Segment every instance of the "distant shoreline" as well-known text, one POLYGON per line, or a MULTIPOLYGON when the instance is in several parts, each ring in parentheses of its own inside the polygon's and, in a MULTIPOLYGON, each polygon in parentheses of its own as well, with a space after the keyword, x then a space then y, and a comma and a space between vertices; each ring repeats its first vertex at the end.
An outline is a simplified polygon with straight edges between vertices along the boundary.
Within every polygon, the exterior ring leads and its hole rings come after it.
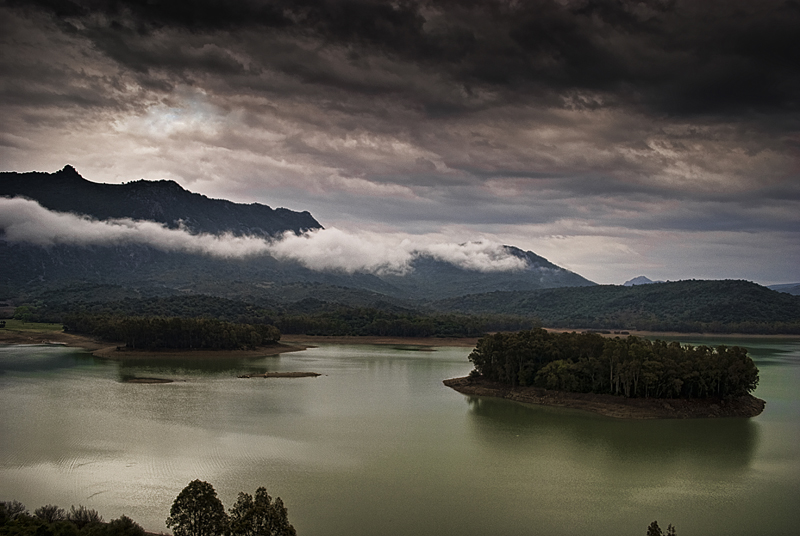
POLYGON ((674 419, 735 417, 748 418, 761 415, 767 402, 750 395, 729 399, 675 399, 653 398, 628 398, 608 394, 576 393, 549 390, 531 387, 513 387, 500 383, 466 377, 443 380, 444 385, 460 393, 470 396, 501 398, 523 403, 581 410, 619 419, 674 419))
POLYGON ((56 344, 72 347, 81 348, 92 353, 96 357, 112 360, 165 358, 255 358, 305 350, 309 346, 279 343, 250 350, 172 349, 148 350, 127 348, 121 345, 114 345, 104 341, 99 341, 91 337, 56 331, 34 330, 21 331, 0 329, 0 343, 11 344, 56 344))
MULTIPOLYGON (((474 348, 480 338, 476 337, 457 338, 420 337, 360 336, 321 336, 296 334, 282 335, 281 342, 273 346, 260 347, 256 350, 158 350, 154 351, 131 349, 115 345, 86 336, 63 332, 31 329, 22 331, 4 328, 0 330, 0 343, 9 344, 60 344, 71 347, 79 347, 91 352, 96 356, 108 359, 152 358, 165 357, 186 357, 188 353, 194 357, 237 357, 242 358, 257 357, 304 350, 317 344, 413 346, 431 349, 435 347, 451 347, 474 348)), ((800 335, 786 334, 732 334, 633 331, 628 330, 626 334, 616 333, 601 334, 606 337, 625 337, 630 335, 645 338, 671 337, 692 338, 696 337, 722 339, 730 338, 741 339, 799 339, 800 335)), ((565 332, 598 331, 585 329, 544 328, 553 332, 565 332)))

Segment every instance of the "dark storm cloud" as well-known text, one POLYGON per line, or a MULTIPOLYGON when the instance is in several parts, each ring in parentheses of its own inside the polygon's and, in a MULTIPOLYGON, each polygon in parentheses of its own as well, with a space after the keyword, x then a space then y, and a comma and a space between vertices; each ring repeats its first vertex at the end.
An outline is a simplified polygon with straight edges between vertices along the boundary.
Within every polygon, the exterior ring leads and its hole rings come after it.
MULTIPOLYGON (((350 63, 357 64, 361 55, 378 53, 444 74, 450 84, 460 85, 466 95, 461 99, 420 101, 427 113, 436 116, 463 112, 470 103, 470 92, 483 87, 506 93, 505 98, 525 100, 532 98, 569 107, 590 108, 637 104, 656 113, 709 114, 797 111, 800 53, 800 5, 794 1, 714 1, 702 2, 662 0, 631 2, 612 0, 503 2, 435 1, 245 1, 205 0, 193 2, 173 1, 36 0, 23 2, 51 12, 67 28, 84 35, 113 58, 138 72, 149 69, 190 70, 228 74, 242 67, 221 49, 193 55, 173 47, 144 45, 174 31, 207 36, 236 48, 239 31, 313 41, 318 46, 346 46, 350 63)), ((317 62, 296 62, 281 54, 271 59, 267 50, 258 60, 309 82, 335 85, 347 83, 317 54, 317 62)), ((342 86, 355 91, 381 91, 380 85, 342 86)))
MULTIPOLYGON (((800 187, 800 2, 793 0, 533 0, 527 1, 225 0, 0 0, 0 152, 5 168, 54 170, 71 161, 91 180, 118 182, 141 178, 170 178, 208 195, 311 210, 320 221, 430 232, 463 224, 467 233, 492 228, 510 242, 532 236, 576 235, 572 242, 596 256, 603 248, 631 256, 628 244, 651 244, 659 233, 691 233, 698 249, 728 232, 749 241, 755 233, 778 233, 760 242, 785 245, 798 242, 800 187)), ((472 240, 453 231, 447 240, 472 240)), ((676 278, 681 275, 653 273, 653 278, 676 278)), ((800 261, 796 246, 788 258, 800 261)))

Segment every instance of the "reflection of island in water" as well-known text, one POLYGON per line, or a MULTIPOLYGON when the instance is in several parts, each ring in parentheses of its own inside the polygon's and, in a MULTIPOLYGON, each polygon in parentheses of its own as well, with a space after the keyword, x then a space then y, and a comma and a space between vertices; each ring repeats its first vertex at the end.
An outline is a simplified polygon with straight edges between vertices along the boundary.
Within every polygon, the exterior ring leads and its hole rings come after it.
POLYGON ((525 405, 506 400, 477 397, 467 397, 470 410, 471 422, 481 440, 500 443, 507 442, 510 435, 544 443, 577 446, 597 452, 604 451, 612 459, 629 463, 665 463, 683 461, 718 467, 742 468, 749 465, 759 442, 759 424, 747 418, 703 419, 622 420, 605 418, 575 410, 525 405))
POLYGON ((166 355, 162 357, 145 356, 128 359, 114 360, 119 368, 119 378, 121 382, 130 383, 165 383, 176 380, 182 380, 187 376, 210 376, 222 374, 241 377, 255 377, 273 373, 264 370, 281 359, 278 355, 265 357, 242 358, 232 357, 227 358, 188 352, 182 356, 166 355))

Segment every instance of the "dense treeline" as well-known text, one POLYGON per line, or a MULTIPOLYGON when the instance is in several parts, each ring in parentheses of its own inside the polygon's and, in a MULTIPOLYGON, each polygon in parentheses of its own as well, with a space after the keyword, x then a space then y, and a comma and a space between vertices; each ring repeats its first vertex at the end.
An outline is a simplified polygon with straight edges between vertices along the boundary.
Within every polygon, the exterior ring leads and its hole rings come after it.
POLYGON ((473 314, 500 314, 509 313, 537 318, 547 327, 694 332, 723 333, 800 334, 800 296, 774 291, 751 282, 730 280, 692 280, 625 287, 611 285, 546 289, 531 291, 501 292, 469 295, 433 303, 437 310, 473 314))
MULTIPOLYGON (((174 536, 296 536, 296 531, 288 519, 288 511, 280 497, 272 498, 264 487, 259 487, 254 497, 241 491, 233 507, 226 513, 224 507, 212 485, 204 481, 194 480, 179 493, 172 505, 166 526, 172 528, 174 536)), ((106 524, 98 511, 82 506, 68 510, 49 504, 36 509, 32 515, 20 501, 0 502, 0 536, 148 536, 143 528, 125 515, 106 524)))
POLYGON ((276 325, 282 332, 330 335, 430 336, 474 336, 493 331, 527 329, 542 325, 567 328, 725 333, 800 333, 800 297, 774 291, 746 281, 682 281, 630 287, 614 286, 579 287, 469 295, 431 304, 400 304, 390 301, 374 301, 366 305, 349 305, 313 298, 286 303, 253 300, 258 304, 206 295, 191 295, 118 298, 120 290, 113 286, 65 288, 60 292, 51 292, 18 308, 20 319, 44 322, 61 322, 68 313, 120 316, 211 318, 233 323, 276 325), (109 299, 90 301, 80 296, 91 297, 98 293, 109 299))
POLYGON ((82 505, 78 507, 72 506, 69 511, 50 504, 37 508, 32 515, 23 504, 17 501, 0 502, 0 535, 28 536, 143 536, 147 534, 143 528, 125 515, 106 523, 98 512, 82 505))
POLYGON ((174 536, 296 536, 296 531, 288 520, 288 512, 280 497, 272 498, 264 487, 257 488, 255 497, 241 491, 234 506, 226 513, 223 505, 211 484, 205 481, 193 480, 181 491, 173 503, 165 525, 173 529, 174 536))
POLYGON ((106 287, 94 287, 87 288, 79 287, 77 291, 68 288, 62 292, 52 292, 17 308, 14 316, 27 315, 31 321, 44 322, 63 322, 67 314, 78 313, 89 315, 194 318, 215 318, 222 321, 247 324, 274 324, 277 313, 275 307, 262 307, 249 303, 213 296, 201 295, 154 297, 127 297, 119 298, 113 293, 109 292, 109 299, 87 300, 87 297, 93 297, 106 291, 106 287))
POLYGON ((438 337, 477 337, 494 330, 510 330, 527 329, 540 326, 536 320, 510 315, 421 314, 414 312, 395 312, 369 308, 337 307, 332 310, 299 314, 288 314, 277 317, 276 324, 284 334, 297 334, 342 336, 438 337))
POLYGON ((66 316, 64 320, 65 331, 91 335, 109 341, 124 341, 127 347, 139 349, 208 349, 227 350, 251 348, 275 343, 280 340, 280 331, 274 326, 263 324, 238 324, 205 318, 155 317, 123 317, 75 313, 66 316))
POLYGON ((281 333, 338 336, 448 337, 476 337, 491 331, 529 329, 540 326, 536 319, 513 315, 467 315, 452 313, 427 313, 386 303, 379 303, 372 307, 353 307, 312 299, 269 309, 243 302, 210 296, 177 296, 139 299, 129 298, 108 302, 51 302, 18 307, 15 316, 20 320, 46 322, 63 322, 72 325, 76 316, 112 318, 137 317, 165 318, 169 317, 192 318, 213 318, 234 324, 274 325, 281 333))
POLYGON ((511 333, 499 333, 482 338, 469 357, 475 368, 471 375, 516 386, 534 386, 556 390, 613 394, 628 397, 690 398, 725 397, 745 395, 755 389, 758 383, 758 370, 744 348, 734 347, 683 346, 677 342, 652 341, 635 337, 608 339, 593 333, 551 333, 541 329, 511 333))

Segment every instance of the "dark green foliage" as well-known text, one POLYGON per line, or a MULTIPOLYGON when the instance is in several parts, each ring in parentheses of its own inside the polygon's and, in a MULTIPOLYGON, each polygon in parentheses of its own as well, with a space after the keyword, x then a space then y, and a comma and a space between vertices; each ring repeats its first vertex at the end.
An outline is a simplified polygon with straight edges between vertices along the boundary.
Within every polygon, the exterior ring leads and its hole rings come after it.
POLYGON ((77 508, 73 505, 68 513, 67 512, 66 518, 80 529, 91 524, 98 524, 103 522, 103 518, 96 510, 90 509, 82 505, 77 508))
POLYGON ((298 314, 287 313, 279 316, 275 322, 283 334, 299 334, 339 336, 345 335, 356 336, 425 337, 477 337, 489 331, 501 329, 527 329, 540 325, 536 320, 509 315, 490 315, 428 314, 411 310, 395 311, 386 311, 374 308, 364 308, 348 307, 320 302, 313 312, 298 314))
POLYGON ((65 510, 54 505, 47 504, 38 508, 34 511, 34 515, 45 522, 50 523, 67 519, 67 514, 65 510))
POLYGON ((275 324, 276 311, 244 302, 212 296, 200 295, 138 298, 128 297, 118 298, 115 293, 108 292, 111 299, 99 299, 96 295, 110 289, 79 286, 45 294, 34 311, 34 316, 38 322, 53 318, 56 322, 62 321, 65 316, 71 313, 79 313, 88 315, 157 317, 214 318, 225 322, 245 324, 275 324), (86 296, 94 296, 96 301, 87 301, 86 296))
POLYGON ((751 282, 730 280, 718 281, 701 281, 671 282, 627 287, 609 285, 467 295, 432 304, 439 310, 473 314, 513 314, 539 318, 543 325, 551 327, 609 329, 633 329, 659 331, 728 333, 800 333, 800 297, 771 290, 751 282))
POLYGON ((14 314, 13 318, 20 321, 25 322, 30 322, 35 316, 35 311, 32 307, 23 305, 16 308, 14 314))
POLYGON ((28 516, 28 511, 26 507, 21 502, 14 500, 7 502, 3 503, 3 511, 5 516, 9 519, 15 519, 24 516, 28 516))
POLYGON ((237 324, 211 319, 184 318, 174 317, 170 318, 122 317, 91 315, 75 313, 66 316, 64 320, 65 331, 88 334, 110 341, 123 341, 129 348, 150 349, 215 349, 226 350, 250 348, 276 343, 280 338, 280 332, 274 326, 261 324, 237 324))
POLYGON ((93 293, 95 288, 78 287, 73 292, 71 288, 57 293, 49 293, 38 302, 27 307, 33 321, 66 322, 71 330, 79 329, 77 319, 88 317, 173 317, 203 319, 212 318, 233 324, 274 325, 283 333, 289 334, 415 337, 475 337, 490 331, 528 329, 540 325, 535 319, 511 315, 469 315, 425 312, 384 302, 375 302, 372 307, 355 307, 308 298, 295 303, 281 306, 272 305, 269 309, 245 302, 205 295, 140 298, 128 298, 103 302, 87 302, 77 298, 82 292, 93 293))
POLYGON ((174 536, 220 536, 225 535, 228 528, 228 517, 212 485, 204 481, 194 480, 185 487, 176 498, 170 510, 170 515, 166 521, 166 526, 173 529, 174 536))
POLYGON ((72 507, 69 514, 62 508, 52 505, 46 505, 36 509, 33 516, 29 515, 26 509, 18 501, 12 501, 8 503, 0 503, 0 536, 139 536, 145 536, 145 530, 125 515, 108 523, 104 523, 98 512, 83 506, 72 507))
POLYGON ((202 319, 212 318, 233 324, 275 325, 281 333, 342 336, 445 337, 476 337, 490 331, 529 329, 540 324, 534 319, 511 315, 464 315, 448 313, 431 313, 384 303, 376 303, 374 307, 353 307, 312 299, 305 299, 293 304, 269 310, 249 303, 208 296, 182 296, 139 299, 126 299, 108 302, 54 302, 40 305, 32 311, 36 321, 53 320, 65 322, 70 330, 101 336, 91 331, 93 325, 85 326, 85 319, 131 317, 172 317, 202 319))
MULTIPOLYGON (((775 291, 744 281, 682 281, 629 287, 603 286, 476 294, 425 305, 382 301, 373 296, 368 305, 344 305, 341 301, 350 289, 342 289, 328 300, 306 297, 289 304, 280 304, 251 296, 242 301, 202 295, 139 298, 119 297, 122 291, 117 287, 77 286, 44 293, 27 303, 31 321, 59 322, 70 312, 125 316, 207 317, 235 323, 274 324, 283 332, 327 335, 436 336, 473 336, 491 331, 526 329, 538 325, 567 328, 728 333, 800 333, 800 297, 775 291), (88 301, 86 296, 108 296, 105 301, 88 301)), ((310 286, 305 292, 324 296, 325 288, 310 286)))
POLYGON ((681 398, 729 397, 745 395, 755 389, 758 383, 758 370, 744 347, 683 346, 676 342, 652 341, 631 336, 627 338, 605 338, 593 333, 551 333, 541 329, 512 333, 499 333, 482 338, 469 357, 475 368, 473 376, 478 375, 489 380, 509 384, 575 392, 606 393, 630 397, 681 398))
POLYGON ((110 521, 106 527, 106 532, 104 533, 108 536, 145 536, 145 531, 141 526, 123 514, 120 518, 110 521))
POLYGON ((256 490, 255 500, 251 495, 241 492, 236 503, 229 511, 230 527, 231 534, 243 536, 296 536, 295 528, 288 522, 288 512, 279 496, 273 501, 263 486, 256 490))
MULTIPOLYGON (((658 525, 657 521, 654 521, 648 526, 646 536, 665 536, 662 530, 658 525)), ((666 536, 676 536, 676 530, 674 526, 670 524, 667 529, 666 536)))
POLYGON ((648 526, 646 536, 663 536, 663 533, 657 522, 658 521, 654 521, 648 526))

